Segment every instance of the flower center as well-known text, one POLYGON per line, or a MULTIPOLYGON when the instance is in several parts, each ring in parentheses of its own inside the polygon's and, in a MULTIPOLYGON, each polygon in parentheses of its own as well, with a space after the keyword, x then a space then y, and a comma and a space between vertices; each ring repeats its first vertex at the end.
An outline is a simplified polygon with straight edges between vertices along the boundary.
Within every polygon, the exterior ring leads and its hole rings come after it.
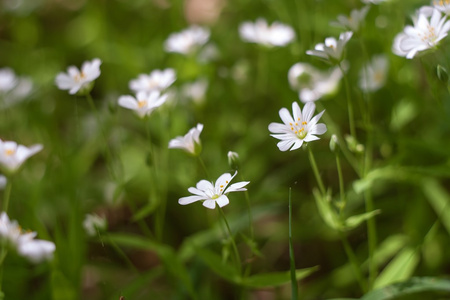
POLYGON ((79 75, 77 74, 74 79, 75 79, 76 82, 79 82, 85 78, 86 78, 86 76, 84 72, 81 72, 79 75))
POLYGON ((419 38, 424 42, 429 44, 431 47, 435 42, 436 38, 437 38, 435 29, 433 26, 429 25, 427 25, 427 30, 423 32, 418 34, 419 38))
POLYGON ((15 150, 11 149, 6 149, 4 152, 6 156, 10 156, 14 154, 15 152, 15 150))
POLYGON ((145 100, 141 100, 143 101, 138 101, 138 108, 142 108, 146 106, 147 105, 147 101, 145 100))
POLYGON ((295 133, 298 138, 303 140, 306 136, 307 135, 307 131, 305 129, 305 125, 306 127, 307 123, 308 122, 304 121, 299 124, 300 120, 300 118, 298 118, 298 122, 295 122, 295 124, 291 123, 289 123, 291 127, 290 126, 291 131, 295 133))
POLYGON ((216 194, 215 194, 210 198, 214 200, 219 198, 220 196, 216 194))
POLYGON ((383 73, 379 71, 378 71, 374 73, 374 80, 377 82, 382 82, 384 77, 383 73))
POLYGON ((435 6, 436 5, 437 7, 437 5, 441 6, 448 5, 450 4, 450 0, 438 0, 440 1, 435 1, 433 2, 435 6))

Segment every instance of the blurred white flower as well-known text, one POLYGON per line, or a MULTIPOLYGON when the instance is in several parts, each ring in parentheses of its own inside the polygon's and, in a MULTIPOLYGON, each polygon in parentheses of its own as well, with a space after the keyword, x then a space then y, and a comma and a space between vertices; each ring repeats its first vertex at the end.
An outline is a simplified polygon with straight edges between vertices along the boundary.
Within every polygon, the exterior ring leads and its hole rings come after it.
POLYGON ((450 1, 448 0, 434 0, 430 2, 432 6, 422 6, 419 11, 419 13, 422 13, 426 15, 427 16, 431 16, 434 9, 436 9, 448 16, 450 16, 450 1))
POLYGON ((31 156, 42 150, 43 146, 39 144, 34 145, 28 148, 28 147, 22 145, 18 145, 15 141, 4 141, 0 140, 0 165, 8 172, 12 173, 16 172, 27 159, 31 156))
POLYGON ((7 180, 6 176, 2 175, 0 175, 0 190, 2 190, 6 187, 7 181, 7 180))
POLYGON ((333 26, 343 27, 354 32, 358 31, 369 10, 370 6, 366 6, 359 10, 355 9, 351 10, 350 16, 340 15, 338 15, 337 20, 330 23, 333 26))
POLYGON ((333 63, 338 63, 342 61, 343 57, 343 51, 345 46, 352 36, 354 32, 348 31, 347 32, 341 33, 338 40, 332 37, 326 38, 324 43, 320 43, 316 45, 314 50, 307 50, 306 54, 319 57, 320 58, 333 63))
POLYGON ((168 52, 174 52, 186 55, 193 53, 197 50, 202 46, 208 42, 210 35, 209 29, 197 25, 193 25, 188 28, 178 33, 173 33, 169 36, 165 42, 165 50, 168 52))
POLYGON ((191 193, 195 195, 193 196, 183 197, 179 199, 178 203, 182 205, 186 205, 198 201, 203 201, 203 206, 213 210, 216 206, 216 202, 219 207, 222 207, 230 203, 227 194, 231 192, 246 191, 246 188, 243 187, 250 183, 247 181, 245 181, 232 184, 228 187, 228 185, 235 176, 236 176, 237 172, 232 176, 230 173, 226 173, 220 176, 215 183, 204 180, 199 181, 195 188, 191 187, 187 190, 191 193))
POLYGON ((389 64, 387 57, 384 55, 378 55, 373 57, 371 61, 364 67, 361 69, 359 77, 360 77, 359 84, 360 87, 363 91, 372 92, 377 90, 384 86, 386 80, 389 64))
POLYGON ((289 69, 288 78, 291 88, 299 92, 299 99, 304 103, 318 100, 324 96, 333 93, 338 88, 342 75, 341 70, 337 67, 328 72, 322 72, 311 65, 306 63, 296 63, 289 69))
POLYGON ((16 84, 17 80, 17 78, 13 70, 9 68, 3 68, 1 69, 0 70, 0 92, 4 93, 8 92, 14 88, 16 84))
POLYGON ((18 253, 26 258, 30 261, 34 263, 39 263, 46 260, 50 260, 53 258, 53 254, 56 248, 54 243, 50 241, 35 239, 27 239, 27 240, 20 242, 17 249, 18 253))
POLYGON ((282 108, 279 112, 280 117, 284 124, 278 123, 271 123, 268 128, 271 133, 271 136, 280 140, 277 145, 280 151, 295 150, 299 148, 306 142, 314 141, 319 139, 316 135, 324 134, 327 130, 326 125, 322 123, 316 124, 324 112, 324 111, 313 117, 312 117, 315 110, 315 106, 314 102, 310 102, 306 103, 302 111, 297 102, 292 102, 293 117, 286 108, 282 108))
POLYGON ((19 102, 27 97, 31 93, 33 86, 32 81, 27 77, 17 77, 13 70, 9 68, 2 68, 0 71, 0 96, 4 100, 0 102, 0 108, 6 108, 19 102))
POLYGON ((182 149, 193 155, 198 155, 201 151, 201 146, 200 135, 203 129, 203 124, 197 124, 197 126, 189 130, 189 132, 184 136, 179 136, 169 141, 168 149, 172 149, 177 148, 182 149))
POLYGON ((64 90, 69 90, 69 94, 77 94, 75 93, 84 94, 89 93, 93 86, 92 82, 100 76, 101 72, 100 70, 101 60, 96 58, 91 61, 84 62, 81 68, 81 72, 76 66, 69 66, 66 73, 59 73, 56 77, 55 82, 59 89, 64 90))
POLYGON ((93 214, 86 214, 85 218, 83 222, 83 227, 88 235, 91 236, 96 236, 98 232, 100 232, 106 230, 107 226, 107 222, 105 218, 100 217, 99 215, 93 214))
POLYGON ((5 241, 9 247, 16 249, 19 254, 25 257, 35 264, 47 259, 51 259, 55 250, 55 244, 49 241, 34 239, 38 233, 34 232, 23 232, 17 221, 11 221, 6 213, 2 212, 0 216, 0 238, 5 241))
POLYGON ((363 3, 368 4, 370 3, 375 4, 379 4, 383 2, 385 2, 388 0, 362 0, 363 3))
POLYGON ((271 26, 269 26, 266 20, 262 18, 258 18, 255 23, 249 22, 245 22, 240 25, 239 30, 240 35, 243 40, 247 42, 255 43, 270 47, 273 46, 284 46, 292 42, 295 38, 295 34, 294 30, 290 26, 283 24, 279 22, 273 22, 271 26))
POLYGON ((150 92, 155 90, 162 91, 166 89, 175 82, 176 78, 176 74, 174 69, 169 68, 164 70, 154 70, 149 74, 140 74, 137 79, 131 80, 129 84, 130 89, 136 92, 144 91, 145 92, 150 92))
POLYGON ((399 33, 394 39, 393 50, 394 53, 400 56, 406 56, 406 58, 411 59, 419 52, 434 48, 438 46, 440 41, 447 36, 448 32, 450 29, 450 21, 446 21, 446 20, 437 9, 434 9, 432 13, 431 18, 427 16, 427 13, 419 12, 417 17, 413 18, 414 26, 409 25, 405 27, 403 32, 399 33))
POLYGON ((138 116, 142 118, 149 115, 158 107, 165 103, 167 99, 167 95, 165 94, 161 95, 161 92, 154 90, 156 91, 148 92, 141 91, 136 94, 136 98, 132 96, 128 95, 122 96, 118 98, 118 104, 123 107, 135 111, 138 116))
POLYGON ((199 103, 202 102, 205 98, 206 93, 208 86, 208 80, 204 78, 202 78, 191 83, 187 83, 182 86, 181 91, 183 96, 188 99, 192 99, 195 103, 199 103))

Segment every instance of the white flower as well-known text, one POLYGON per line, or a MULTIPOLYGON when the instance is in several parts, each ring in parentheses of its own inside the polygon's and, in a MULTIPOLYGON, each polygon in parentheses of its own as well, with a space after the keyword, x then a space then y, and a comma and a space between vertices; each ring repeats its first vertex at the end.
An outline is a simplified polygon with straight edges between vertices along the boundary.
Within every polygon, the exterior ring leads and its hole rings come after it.
POLYGON ((398 34, 394 39, 393 50, 394 53, 400 56, 406 56, 406 58, 411 59, 419 52, 422 51, 437 47, 440 41, 445 37, 450 29, 450 21, 446 21, 446 20, 437 9, 434 9, 430 19, 428 18, 426 13, 420 12, 419 13, 413 26, 406 26, 403 32, 398 34))
POLYGON ((132 96, 128 95, 122 96, 118 99, 118 104, 123 107, 129 109, 134 110, 138 115, 138 116, 142 118, 149 115, 158 107, 165 103, 167 99, 167 94, 161 95, 159 91, 153 91, 149 93, 141 91, 136 94, 136 98, 132 96))
POLYGON ((296 63, 289 69, 288 78, 291 88, 299 92, 299 99, 304 103, 318 100, 324 96, 333 93, 338 88, 339 82, 342 77, 342 73, 339 68, 335 68, 328 72, 322 72, 311 65, 304 63, 296 63))
POLYGON ((43 261, 52 259, 56 247, 54 243, 50 241, 35 239, 28 239, 28 240, 20 242, 17 249, 18 253, 34 263, 38 263, 43 261))
POLYGON ((368 4, 370 3, 375 4, 379 4, 388 0, 362 0, 363 3, 368 4))
POLYGON ((309 102, 305 104, 302 112, 297 102, 292 102, 293 117, 286 108, 283 108, 278 112, 284 124, 278 123, 270 123, 268 130, 272 133, 271 136, 281 140, 277 145, 281 151, 294 150, 300 148, 303 144, 303 142, 308 142, 320 139, 315 135, 321 135, 327 131, 326 125, 322 123, 316 124, 324 112, 324 111, 313 117, 312 117, 315 110, 315 106, 314 102, 309 102))
POLYGON ((227 154, 228 162, 229 166, 233 169, 237 170, 239 168, 240 162, 239 156, 238 153, 231 151, 230 150, 227 154))
POLYGON ((262 18, 258 18, 255 23, 249 22, 245 22, 240 25, 239 30, 240 35, 243 40, 247 42, 255 43, 270 47, 273 46, 284 46, 288 44, 294 40, 295 36, 295 32, 290 26, 283 24, 279 22, 274 22, 270 27, 266 20, 262 18))
POLYGON ((191 193, 195 195, 193 196, 183 197, 179 199, 178 203, 182 205, 186 205, 198 201, 203 201, 203 206, 213 210, 217 204, 220 208, 230 203, 227 194, 231 192, 245 191, 247 189, 243 187, 250 183, 247 181, 245 181, 232 184, 228 187, 228 185, 235 176, 236 176, 237 172, 233 175, 226 173, 220 176, 215 183, 204 180, 199 181, 195 188, 191 187, 187 190, 191 193))
POLYGON ((27 146, 19 145, 15 142, 11 141, 4 141, 0 140, 0 164, 9 172, 13 173, 18 170, 23 163, 25 161, 31 156, 42 150, 43 146, 39 144, 34 145, 28 148, 27 146))
POLYGON ((370 7, 366 6, 359 10, 355 9, 351 11, 350 16, 340 15, 338 15, 337 20, 337 22, 331 22, 330 24, 334 26, 341 26, 345 28, 354 32, 356 32, 359 30, 360 26, 364 19, 365 19, 370 7))
POLYGON ((11 90, 16 86, 17 78, 13 70, 9 68, 4 68, 0 69, 0 92, 6 93, 7 92, 11 90))
POLYGON ((168 148, 170 149, 177 148, 182 149, 194 155, 198 155, 199 154, 201 150, 200 135, 203 129, 203 124, 197 124, 197 126, 189 130, 189 132, 184 136, 179 136, 174 139, 170 140, 169 143, 168 148))
POLYGON ((11 221, 5 212, 2 212, 0 216, 0 238, 6 241, 9 247, 16 249, 18 253, 28 259, 32 262, 37 263, 52 257, 55 250, 55 245, 53 242, 35 239, 37 232, 23 232, 17 221, 11 221))
POLYGON ((450 1, 448 0, 434 0, 430 3, 434 6, 425 6, 421 7, 419 11, 423 13, 428 14, 428 16, 431 16, 433 9, 436 9, 448 16, 450 16, 450 1))
POLYGON ((324 44, 320 43, 315 46, 315 50, 308 50, 305 54, 316 56, 325 60, 325 61, 329 61, 335 63, 339 63, 343 58, 343 53, 344 47, 348 41, 349 41, 353 34, 354 33, 350 31, 346 31, 348 32, 341 33, 338 40, 332 37, 326 38, 324 44))
POLYGON ((372 92, 377 90, 384 86, 386 79, 389 63, 387 57, 384 55, 378 55, 373 57, 371 61, 364 67, 361 69, 359 77, 360 77, 359 84, 360 87, 363 91, 372 92))
POLYGON ((169 36, 165 42, 165 50, 168 52, 175 52, 187 55, 192 53, 208 42, 210 35, 209 29, 195 25, 193 25, 188 28, 178 33, 173 33, 169 36))
POLYGON ((69 94, 84 93, 89 92, 92 87, 92 83, 95 79, 99 77, 101 73, 100 71, 101 59, 96 58, 91 61, 84 62, 80 71, 77 67, 73 66, 68 67, 67 73, 59 73, 56 77, 55 82, 59 89, 64 90, 69 90, 69 94))
POLYGON ((83 227, 89 236, 93 236, 97 235, 98 231, 102 231, 106 229, 107 227, 107 220, 95 214, 87 214, 83 222, 83 227))
POLYGON ((6 176, 2 175, 0 175, 0 190, 2 190, 6 187, 7 181, 7 180, 6 176))
POLYGON ((204 78, 201 78, 194 82, 190 83, 184 84, 181 91, 183 96, 189 99, 192 99, 195 103, 199 103, 203 101, 208 87, 208 80, 204 78))
POLYGON ((158 91, 162 91, 168 88, 176 79, 176 75, 174 69, 169 68, 164 70, 154 70, 149 74, 140 74, 137 79, 131 80, 129 84, 130 89, 136 92, 144 91, 149 92, 156 90, 158 91))

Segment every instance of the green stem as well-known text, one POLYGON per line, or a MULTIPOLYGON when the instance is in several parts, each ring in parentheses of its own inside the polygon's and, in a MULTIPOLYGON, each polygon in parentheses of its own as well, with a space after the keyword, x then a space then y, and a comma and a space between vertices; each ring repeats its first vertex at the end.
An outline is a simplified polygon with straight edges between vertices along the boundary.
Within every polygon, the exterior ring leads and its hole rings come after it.
POLYGON ((292 240, 292 205, 291 188, 289 188, 289 248, 290 266, 291 288, 291 292, 292 294, 291 299, 293 300, 297 300, 298 296, 298 286, 296 276, 296 272, 295 257, 292 240))
POLYGON ((117 179, 114 169, 112 165, 112 155, 107 139, 103 126, 100 119, 100 116, 91 95, 89 93, 86 97, 91 108, 93 110, 97 120, 98 125, 100 128, 101 133, 105 143, 105 151, 104 149, 105 155, 105 159, 106 157, 109 172, 112 178, 115 180, 117 179))
POLYGON ((326 190, 322 180, 319 173, 315 159, 312 151, 310 146, 308 144, 307 149, 308 147, 309 158, 316 180, 319 186, 319 189, 322 195, 324 195, 326 194, 326 190))
POLYGON ((347 104, 349 119, 350 133, 356 140, 356 131, 354 121, 354 117, 353 106, 350 95, 350 90, 347 76, 341 64, 338 65, 343 75, 345 86, 346 92, 347 104))
POLYGON ((209 180, 210 176, 209 178, 209 173, 203 160, 200 156, 199 154, 197 157, 200 164, 202 168, 205 173, 206 176, 209 180))
POLYGON ((348 241, 346 236, 341 231, 339 234, 342 243, 343 243, 346 254, 349 259, 358 282, 363 293, 367 292, 367 288, 364 281, 362 276, 361 269, 357 260, 356 256, 353 251, 348 241))
POLYGON ((337 152, 336 155, 336 162, 338 174, 339 183, 340 195, 340 216, 342 217, 344 209, 345 209, 347 203, 346 194, 345 196, 344 182, 343 178, 342 171, 339 154, 337 152))
POLYGON ((9 205, 10 196, 12 187, 12 177, 8 177, 7 179, 7 183, 4 191, 3 204, 3 210, 6 214, 7 213, 9 205))
POLYGON ((225 223, 229 236, 231 240, 233 250, 237 267, 240 275, 241 273, 242 275, 242 268, 240 256, 238 250, 233 236, 229 225, 225 215, 221 207, 219 205, 218 207, 219 211, 225 223))

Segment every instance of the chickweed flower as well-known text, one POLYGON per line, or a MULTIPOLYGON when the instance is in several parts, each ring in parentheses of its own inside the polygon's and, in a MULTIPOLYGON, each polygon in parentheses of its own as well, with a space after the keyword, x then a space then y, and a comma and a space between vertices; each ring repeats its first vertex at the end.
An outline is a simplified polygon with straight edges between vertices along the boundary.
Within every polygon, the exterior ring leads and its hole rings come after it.
POLYGON ((401 56, 406 56, 406 58, 411 59, 419 52, 431 49, 436 48, 441 40, 446 37, 450 28, 450 22, 445 19, 437 9, 434 9, 430 18, 426 13, 419 11, 413 26, 407 25, 403 32, 398 34, 395 38, 393 48, 394 53, 401 56))
POLYGON ((341 33, 338 41, 333 37, 329 37, 325 39, 325 43, 320 43, 316 45, 314 50, 307 50, 306 54, 318 57, 328 62, 335 63, 339 63, 342 61, 344 48, 347 43, 354 33, 348 30, 347 32, 341 33))
POLYGON ((15 173, 28 158, 35 154, 43 149, 43 145, 39 144, 34 145, 28 148, 28 147, 22 145, 18 145, 15 141, 4 141, 0 140, 0 165, 9 173, 15 173))
POLYGON ((372 92, 377 90, 384 86, 386 80, 389 63, 387 57, 384 55, 378 55, 373 57, 371 61, 360 71, 360 78, 359 85, 362 90, 368 92, 372 92))
POLYGON ((179 136, 169 141, 168 149, 178 148, 182 149, 191 154, 195 156, 199 155, 201 151, 200 135, 203 129, 203 124, 197 124, 197 126, 189 130, 187 134, 183 136, 179 136))
POLYGON ((193 82, 184 84, 181 89, 181 92, 183 96, 187 99, 191 99, 193 102, 198 103, 202 103, 205 98, 208 86, 208 81, 206 78, 202 78, 193 82))
POLYGON ((239 30, 240 35, 243 40, 247 42, 260 44, 268 47, 279 46, 284 46, 292 42, 295 38, 295 32, 290 26, 283 24, 279 22, 275 22, 269 26, 266 20, 262 18, 258 18, 255 23, 249 22, 245 22, 240 25, 239 30))
POLYGON ((197 25, 193 25, 188 28, 178 33, 172 33, 166 40, 164 45, 167 52, 174 52, 186 55, 188 55, 196 51, 201 47, 208 42, 210 35, 209 29, 197 25))
POLYGON ((293 117, 286 108, 280 109, 279 114, 284 124, 278 123, 271 123, 268 128, 271 133, 271 136, 280 140, 277 145, 280 151, 295 150, 301 147, 304 143, 320 139, 316 135, 324 134, 327 130, 326 125, 322 123, 317 123, 321 116, 323 115, 324 111, 313 117, 312 117, 315 110, 315 106, 314 102, 310 102, 306 103, 302 111, 297 102, 292 102, 293 117))
POLYGON ((227 194, 231 192, 246 191, 246 188, 244 188, 250 181, 244 181, 232 184, 228 186, 232 179, 236 176, 237 172, 234 174, 226 173, 220 176, 215 183, 204 180, 199 181, 195 188, 191 187, 187 190, 191 193, 195 195, 193 196, 183 197, 179 199, 178 203, 182 205, 186 205, 198 201, 203 201, 203 206, 213 210, 216 206, 216 203, 220 208, 230 203, 227 194))
POLYGON ((167 95, 165 94, 161 95, 159 91, 148 92, 141 91, 137 93, 136 98, 132 96, 128 95, 122 96, 118 99, 118 104, 123 107, 135 111, 138 116, 142 118, 145 116, 149 116, 155 109, 165 103, 167 99, 167 95))
POLYGON ((169 68, 164 70, 154 70, 148 74, 140 74, 137 79, 131 80, 129 84, 130 89, 136 92, 144 91, 145 92, 149 92, 157 90, 158 91, 163 91, 173 84, 176 79, 176 74, 174 69, 169 68))
POLYGON ((77 67, 73 66, 68 67, 67 73, 59 73, 56 77, 55 82, 59 89, 64 90, 69 90, 69 94, 74 94, 85 95, 89 93, 93 87, 94 80, 98 78, 101 74, 100 70, 101 60, 96 58, 91 61, 84 62, 82 66, 80 71, 77 67))
POLYGON ((100 232, 106 230, 107 226, 107 220, 103 218, 98 215, 94 214, 87 214, 83 222, 83 227, 85 230, 88 236, 95 236, 100 230, 100 232))
POLYGON ((11 221, 6 213, 2 212, 0 216, 0 238, 6 242, 7 246, 16 250, 21 255, 27 258, 32 262, 37 263, 52 257, 55 250, 55 244, 49 241, 34 239, 38 233, 34 232, 23 232, 17 221, 11 221))
POLYGON ((299 93, 299 99, 304 103, 318 100, 324 96, 333 93, 338 88, 340 80, 342 77, 342 71, 337 67, 329 72, 322 72, 311 65, 306 63, 296 63, 288 70, 288 78, 291 88, 299 93))
POLYGON ((17 80, 16 76, 13 70, 9 68, 3 68, 1 69, 0 70, 0 91, 1 93, 5 93, 13 89, 16 84, 17 80))
POLYGON ((333 26, 343 27, 344 28, 352 31, 355 32, 359 31, 360 27, 360 26, 365 19, 370 7, 371 6, 366 6, 359 10, 355 9, 351 11, 350 16, 340 15, 338 15, 337 19, 337 23, 336 21, 329 23, 333 26))

